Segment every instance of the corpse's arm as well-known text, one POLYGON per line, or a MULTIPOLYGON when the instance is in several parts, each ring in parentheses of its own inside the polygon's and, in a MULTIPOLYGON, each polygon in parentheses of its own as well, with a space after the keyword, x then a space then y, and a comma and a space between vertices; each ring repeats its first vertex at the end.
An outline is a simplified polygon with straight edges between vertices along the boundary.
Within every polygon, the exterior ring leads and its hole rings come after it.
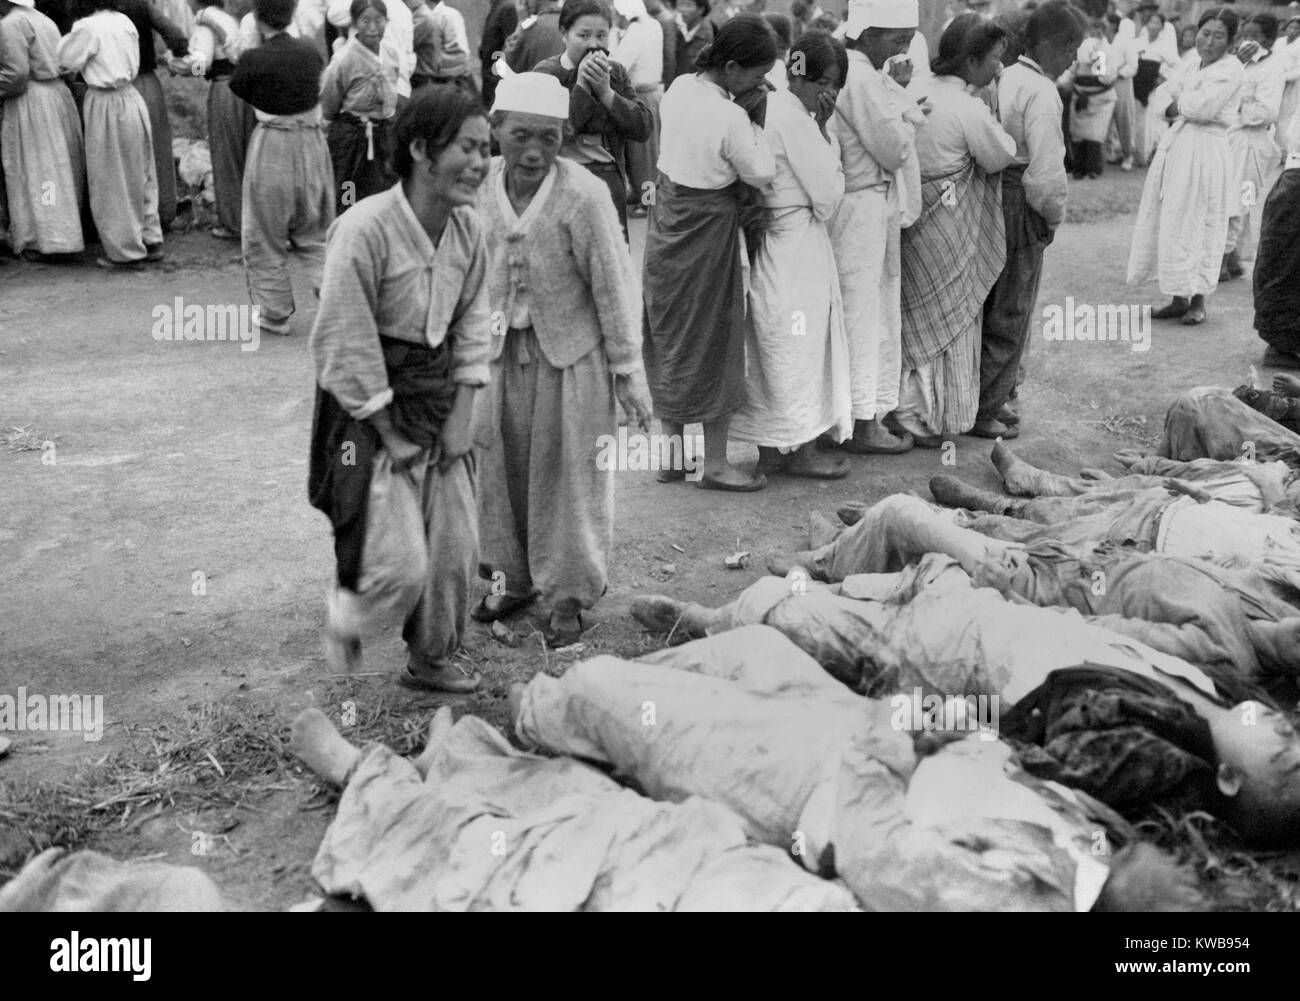
POLYGON ((1175 624, 1164 622, 1155 622, 1113 614, 1087 617, 1087 621, 1138 641, 1156 650, 1196 665, 1216 666, 1243 674, 1237 664, 1240 654, 1236 657, 1230 645, 1215 636, 1215 632, 1194 623, 1175 624))
MULTIPOLYGON (((855 741, 842 760, 833 835, 835 870, 859 899, 876 910, 920 911, 998 907, 1009 873, 1019 872, 1026 882, 1032 882, 1042 864, 1037 852, 1016 850, 1012 843, 985 845, 980 828, 996 834, 996 827, 974 823, 964 832, 956 832, 912 822, 905 813, 907 790, 916 762, 908 765, 879 747, 870 731, 855 741)), ((893 736, 907 739, 907 735, 895 732, 893 736)))

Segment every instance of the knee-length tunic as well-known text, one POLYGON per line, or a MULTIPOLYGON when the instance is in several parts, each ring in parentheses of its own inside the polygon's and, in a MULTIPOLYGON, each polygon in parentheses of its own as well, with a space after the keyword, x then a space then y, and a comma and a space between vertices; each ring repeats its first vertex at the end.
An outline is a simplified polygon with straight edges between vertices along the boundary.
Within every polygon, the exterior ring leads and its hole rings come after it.
POLYGON ((769 95, 765 130, 776 156, 776 175, 763 194, 770 221, 752 269, 750 285, 745 404, 732 420, 730 435, 739 440, 791 450, 830 430, 839 441, 851 436, 848 354, 839 284, 827 223, 843 195, 844 183, 837 140, 825 138, 800 101, 787 90, 769 95))
POLYGON ((1131 285, 1157 279, 1162 294, 1187 297, 1216 290, 1228 229, 1228 221, 1240 193, 1232 188, 1236 179, 1228 141, 1228 129, 1235 123, 1243 85, 1243 69, 1237 58, 1226 55, 1206 67, 1197 58, 1184 63, 1169 82, 1169 91, 1180 113, 1160 143, 1147 175, 1132 242, 1127 279, 1131 285))

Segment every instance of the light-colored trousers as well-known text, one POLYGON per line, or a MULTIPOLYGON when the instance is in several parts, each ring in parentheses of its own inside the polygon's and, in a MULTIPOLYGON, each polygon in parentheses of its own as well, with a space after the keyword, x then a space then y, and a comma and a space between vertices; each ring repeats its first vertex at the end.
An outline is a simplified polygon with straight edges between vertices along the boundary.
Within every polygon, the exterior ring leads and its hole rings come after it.
POLYGON ((326 233, 334 218, 334 187, 332 166, 323 130, 318 124, 260 122, 254 131, 245 166, 242 191, 241 230, 244 265, 252 301, 259 309, 261 326, 287 333, 295 305, 287 249, 290 245, 303 262, 312 287, 318 290, 322 279, 326 233))
POLYGON ((470 452, 444 473, 437 468, 429 449, 406 471, 394 471, 388 452, 380 451, 375 458, 368 497, 366 532, 357 592, 335 589, 330 598, 330 624, 344 635, 359 636, 389 614, 404 618, 403 637, 413 657, 428 668, 447 664, 461 645, 469 605, 470 591, 478 559, 478 536, 475 515, 475 458, 470 452))
POLYGON ((1133 91, 1133 78, 1119 78, 1114 82, 1113 91, 1116 96, 1116 103, 1107 141, 1107 155, 1113 158, 1117 153, 1126 158, 1135 155, 1134 134, 1137 112, 1145 113, 1146 108, 1137 104, 1133 91))
POLYGON ((896 194, 890 185, 847 193, 832 218, 830 230, 839 275, 849 350, 853 420, 868 420, 882 417, 898 406, 902 367, 902 358, 900 213, 896 194))
POLYGON ((490 383, 475 406, 476 435, 482 467, 479 514, 483 569, 490 577, 503 572, 505 593, 523 597, 537 592, 551 610, 565 616, 593 606, 605 590, 607 561, 613 538, 614 482, 612 473, 597 467, 598 438, 617 431, 614 395, 602 348, 597 347, 566 369, 555 369, 542 355, 532 329, 508 331, 502 354, 492 365, 490 383))
POLYGON ((144 100, 134 87, 127 85, 115 90, 88 87, 83 104, 86 159, 91 212, 105 255, 118 263, 144 260, 147 246, 162 244, 163 238, 158 209, 158 191, 148 110, 144 100))

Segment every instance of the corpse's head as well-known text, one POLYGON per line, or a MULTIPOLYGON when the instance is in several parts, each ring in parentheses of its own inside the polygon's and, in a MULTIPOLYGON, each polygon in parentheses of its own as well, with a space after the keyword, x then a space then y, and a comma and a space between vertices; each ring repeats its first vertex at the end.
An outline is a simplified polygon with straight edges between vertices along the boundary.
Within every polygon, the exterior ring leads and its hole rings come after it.
POLYGON ((1300 845, 1300 736, 1281 713, 1257 701, 1247 701, 1210 718, 1211 733, 1219 762, 1215 782, 1225 801, 1222 817, 1253 844, 1264 846, 1300 845))

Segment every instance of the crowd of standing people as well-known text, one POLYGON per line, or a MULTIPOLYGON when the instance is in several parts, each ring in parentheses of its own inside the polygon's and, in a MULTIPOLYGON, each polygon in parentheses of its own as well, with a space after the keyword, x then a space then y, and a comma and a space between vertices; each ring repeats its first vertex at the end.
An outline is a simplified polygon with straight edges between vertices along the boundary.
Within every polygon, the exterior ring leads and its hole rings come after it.
MULTIPOLYGON (((64 27, 25 0, 0 0, 0 133, 10 246, 27 258, 77 254, 97 232, 102 267, 135 268, 159 259, 177 198, 153 35, 167 42, 166 69, 206 78, 218 237, 241 239, 249 292, 263 333, 290 334, 297 305, 288 261, 300 257, 319 305, 310 338, 318 385, 310 496, 334 524, 338 577, 329 599, 328 647, 336 661, 354 665, 365 626, 387 607, 404 612, 408 685, 471 690, 453 660, 467 616, 489 623, 543 601, 552 646, 575 643, 605 587, 614 524, 612 479, 595 458, 599 440, 618 430, 618 407, 669 459, 653 466, 664 484, 687 480, 687 425, 703 427, 701 489, 760 491, 772 476, 843 478, 855 457, 940 447, 958 433, 1003 440, 1020 434, 1019 386, 1047 247, 1065 219, 1069 180, 1149 163, 1127 276, 1134 283, 1155 279, 1172 301, 1153 315, 1203 323, 1206 298, 1254 249, 1249 211, 1295 135, 1285 135, 1300 61, 1300 18, 1206 10, 1187 49, 1150 0, 1094 20, 1066 0, 1052 0, 990 18, 981 0, 947 23, 931 60, 915 0, 851 0, 843 23, 807 3, 770 15, 702 0, 571 0, 492 4, 483 32, 481 85, 473 79, 462 17, 440 0, 262 0, 239 22, 216 0, 192 0, 188 35, 143 0, 74 0, 64 27), (640 282, 629 254, 629 218, 649 216, 640 282), (759 464, 748 472, 729 461, 729 441, 758 446, 759 464), (470 609, 474 574, 491 581, 491 592, 470 609)), ((1300 192, 1288 181, 1270 195, 1260 239, 1264 313, 1286 318, 1296 254, 1278 237, 1300 192)), ((1300 358, 1295 322, 1276 320, 1275 358, 1300 358)))

